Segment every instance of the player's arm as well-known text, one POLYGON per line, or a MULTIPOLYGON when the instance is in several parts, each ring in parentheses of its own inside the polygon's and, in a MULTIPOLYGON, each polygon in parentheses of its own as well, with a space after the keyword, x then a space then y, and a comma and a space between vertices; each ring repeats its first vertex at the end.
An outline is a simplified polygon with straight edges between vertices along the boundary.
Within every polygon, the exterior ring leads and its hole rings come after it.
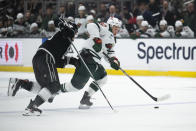
POLYGON ((194 32, 189 28, 191 27, 185 26, 184 27, 184 32, 182 34, 183 37, 190 37, 188 38, 193 37, 194 37, 194 32))
POLYGON ((105 45, 107 49, 107 51, 105 52, 110 58, 110 60, 108 60, 105 56, 104 59, 109 62, 111 67, 116 70, 118 70, 120 65, 120 61, 118 59, 115 55, 114 46, 114 44, 112 44, 108 43, 110 44, 105 44, 105 45))
POLYGON ((78 59, 73 57, 65 56, 64 57, 60 59, 60 60, 56 62, 56 67, 59 68, 63 68, 67 65, 69 64, 75 66, 76 68, 79 67, 80 64, 78 59))
POLYGON ((89 34, 90 38, 91 39, 92 39, 94 43, 92 47, 96 52, 100 52, 102 48, 102 41, 100 37, 99 29, 98 25, 97 25, 94 23, 91 23, 87 24, 87 30, 89 34))

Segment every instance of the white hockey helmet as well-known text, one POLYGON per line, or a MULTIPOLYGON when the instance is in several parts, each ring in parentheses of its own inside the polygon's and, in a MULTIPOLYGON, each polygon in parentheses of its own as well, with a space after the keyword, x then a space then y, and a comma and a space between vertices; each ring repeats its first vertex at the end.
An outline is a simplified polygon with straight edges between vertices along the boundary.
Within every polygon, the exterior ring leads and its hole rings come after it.
POLYGON ((114 26, 121 27, 122 23, 119 19, 114 17, 110 17, 107 21, 107 25, 108 24, 112 26, 114 26))
POLYGON ((38 24, 36 23, 32 23, 30 26, 30 30, 31 32, 34 27, 38 27, 38 24))
POLYGON ((83 11, 86 10, 85 6, 81 5, 80 5, 78 9, 79 11, 83 11))
POLYGON ((182 22, 179 20, 178 19, 175 23, 175 27, 178 27, 183 26, 182 22))
POLYGON ((150 26, 149 25, 147 21, 142 21, 141 26, 146 27, 150 26))
POLYGON ((136 17, 136 20, 144 20, 143 16, 141 15, 140 15, 136 17))
POLYGON ((17 19, 20 19, 24 17, 22 13, 18 13, 17 15, 17 19))
POLYGON ((69 21, 74 23, 74 18, 71 16, 70 16, 66 19, 69 21))
POLYGON ((54 21, 53 20, 49 20, 51 21, 48 21, 48 25, 54 25, 54 21))
POLYGON ((94 14, 95 16, 96 12, 93 8, 91 11, 90 9, 90 13, 94 14))
POLYGON ((88 15, 86 18, 87 21, 92 20, 94 20, 94 17, 92 15, 88 15))
POLYGON ((161 26, 162 25, 166 26, 167 25, 167 21, 165 20, 161 20, 159 24, 161 26))

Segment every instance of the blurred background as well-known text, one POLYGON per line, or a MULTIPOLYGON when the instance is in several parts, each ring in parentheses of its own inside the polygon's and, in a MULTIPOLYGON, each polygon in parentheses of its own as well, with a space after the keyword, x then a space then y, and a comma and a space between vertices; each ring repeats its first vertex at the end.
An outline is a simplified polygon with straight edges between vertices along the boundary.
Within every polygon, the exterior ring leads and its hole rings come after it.
POLYGON ((60 17, 68 19, 77 23, 79 30, 77 36, 78 37, 86 39, 87 35, 85 27, 87 23, 92 22, 107 22, 107 19, 112 16, 118 18, 123 21, 122 28, 116 37, 123 38, 130 38, 135 39, 139 37, 183 37, 183 38, 187 37, 191 38, 196 37, 196 23, 195 0, 96 0, 42 0, 0 0, 0 37, 18 37, 22 38, 31 37, 29 38, 36 37, 36 38, 43 37, 51 37, 54 33, 58 31, 58 18, 60 17))

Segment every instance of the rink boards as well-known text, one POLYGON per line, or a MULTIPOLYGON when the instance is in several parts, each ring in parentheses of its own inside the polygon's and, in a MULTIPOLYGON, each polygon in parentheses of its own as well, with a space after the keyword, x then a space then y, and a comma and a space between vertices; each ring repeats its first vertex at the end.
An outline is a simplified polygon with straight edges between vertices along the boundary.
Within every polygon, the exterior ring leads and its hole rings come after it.
MULTIPOLYGON (((115 47, 116 55, 121 63, 121 67, 127 71, 131 75, 154 76, 171 76, 192 77, 196 77, 196 39, 139 39, 135 40, 129 39, 118 39, 115 47)), ((42 43, 43 39, 39 38, 30 39, 22 38, 13 39, 9 38, 10 39, 0 39, 0 71, 11 71, 32 72, 32 58, 40 44, 42 43)), ((112 75, 122 75, 121 71, 115 71, 111 69, 110 65, 103 60, 103 63, 108 73, 112 75)), ((79 51, 82 48, 86 41, 82 39, 77 39, 73 42, 79 51)), ((66 69, 57 69, 61 73, 74 73, 74 68, 68 65, 66 69)), ((76 52, 72 49, 70 49, 68 55, 73 56, 77 56, 76 52)))

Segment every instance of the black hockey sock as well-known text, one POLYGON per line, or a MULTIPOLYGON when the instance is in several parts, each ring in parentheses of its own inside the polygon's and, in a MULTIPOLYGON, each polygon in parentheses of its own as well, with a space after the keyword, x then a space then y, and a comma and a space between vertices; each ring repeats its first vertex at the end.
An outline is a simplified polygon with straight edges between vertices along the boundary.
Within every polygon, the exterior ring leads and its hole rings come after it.
POLYGON ((21 83, 21 88, 26 89, 24 90, 31 91, 32 90, 33 82, 32 82, 28 80, 20 80, 22 84, 21 83))
POLYGON ((38 95, 37 95, 34 101, 34 104, 38 107, 44 103, 45 101, 38 95))
POLYGON ((90 85, 90 86, 95 92, 99 90, 98 85, 93 81, 90 85))
POLYGON ((87 90, 88 94, 89 97, 90 95, 90 97, 95 93, 97 92, 99 88, 98 88, 96 83, 94 82, 92 82, 87 90))
POLYGON ((60 85, 60 89, 62 93, 68 92, 65 87, 65 83, 64 83, 60 85))
POLYGON ((79 67, 80 65, 80 63, 78 59, 71 57, 69 63, 70 64, 76 66, 74 67, 79 67))
POLYGON ((49 101, 48 100, 52 95, 50 91, 46 88, 42 88, 39 92, 34 101, 35 101, 35 104, 37 107, 44 103, 45 101, 49 101))

